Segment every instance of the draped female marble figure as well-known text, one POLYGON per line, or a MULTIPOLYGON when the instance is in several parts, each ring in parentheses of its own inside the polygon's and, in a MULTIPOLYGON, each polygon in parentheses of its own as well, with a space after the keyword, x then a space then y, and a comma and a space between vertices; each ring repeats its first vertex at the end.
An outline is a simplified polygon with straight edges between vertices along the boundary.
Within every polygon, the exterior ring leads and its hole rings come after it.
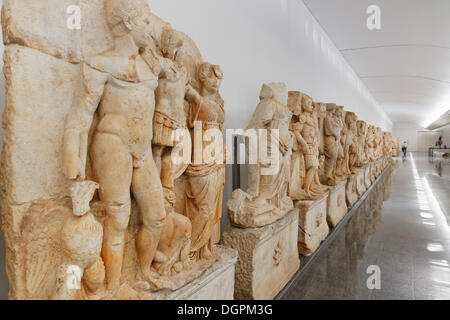
POLYGON ((186 213, 193 223, 191 252, 196 259, 209 258, 213 255, 213 246, 220 236, 220 228, 216 228, 221 218, 223 189, 225 181, 225 166, 226 160, 222 135, 223 126, 225 118, 224 102, 219 93, 219 89, 223 76, 223 71, 219 66, 208 63, 202 63, 199 67, 198 72, 201 88, 199 93, 194 90, 190 90, 187 99, 194 103, 189 126, 194 129, 194 141, 203 137, 201 144, 202 154, 198 154, 198 150, 194 150, 192 162, 187 169, 186 173, 188 177, 186 213))

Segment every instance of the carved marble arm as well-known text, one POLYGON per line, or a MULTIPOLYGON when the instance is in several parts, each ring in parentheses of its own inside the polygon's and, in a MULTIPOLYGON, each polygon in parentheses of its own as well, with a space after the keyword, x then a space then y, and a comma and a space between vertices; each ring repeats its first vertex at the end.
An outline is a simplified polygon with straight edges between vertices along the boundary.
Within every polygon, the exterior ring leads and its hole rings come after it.
POLYGON ((83 74, 83 93, 80 102, 72 107, 66 117, 63 148, 63 170, 67 178, 73 180, 85 178, 85 168, 88 144, 88 133, 92 124, 93 116, 98 106, 104 91, 105 85, 108 75, 95 70, 84 63, 82 72, 83 74))
POLYGON ((339 122, 331 117, 327 117, 324 122, 324 127, 325 135, 328 136, 333 136, 337 139, 340 135, 340 132, 342 128, 339 126, 339 122))
POLYGON ((300 123, 296 123, 293 128, 294 129, 293 131, 296 141, 297 141, 300 148, 304 153, 307 151, 308 145, 301 134, 300 133, 303 129, 303 127, 304 125, 300 123))
POLYGON ((198 105, 201 101, 201 97, 199 93, 189 84, 188 83, 185 96, 186 100, 190 102, 198 105))
MULTIPOLYGON (((147 47, 149 48, 145 48, 141 54, 141 56, 156 76, 160 76, 163 71, 163 65, 162 60, 163 58, 157 55, 153 47, 147 47)), ((166 65, 164 62, 164 66, 166 65)))

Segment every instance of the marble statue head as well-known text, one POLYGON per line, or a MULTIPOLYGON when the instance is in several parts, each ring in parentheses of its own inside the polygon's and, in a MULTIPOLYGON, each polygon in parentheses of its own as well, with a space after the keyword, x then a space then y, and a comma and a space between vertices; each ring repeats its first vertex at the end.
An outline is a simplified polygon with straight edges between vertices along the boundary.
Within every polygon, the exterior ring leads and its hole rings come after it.
POLYGON ((316 111, 319 118, 325 118, 326 116, 327 108, 327 104, 325 103, 316 103, 317 107, 316 111))
POLYGON ((184 40, 180 32, 176 30, 172 29, 165 29, 162 34, 161 39, 161 48, 162 52, 166 58, 168 58, 172 60, 176 60, 178 49, 182 47, 184 42, 184 40))
POLYGON ((336 117, 341 117, 343 119, 345 111, 344 112, 344 107, 342 106, 336 106, 335 112, 334 113, 336 117))
POLYGON ((361 134, 361 135, 366 133, 367 129, 367 123, 365 121, 359 120, 357 122, 358 133, 361 134))
POLYGON ((305 94, 303 94, 303 98, 302 107, 303 111, 309 112, 313 112, 314 110, 314 102, 312 98, 305 94))
POLYGON ((106 20, 113 37, 120 37, 129 34, 132 36, 136 44, 140 47, 146 47, 149 43, 151 39, 151 13, 147 2, 143 0, 106 0, 104 5, 106 20))
POLYGON ((326 106, 326 110, 328 114, 333 114, 335 111, 337 107, 337 105, 333 103, 328 103, 326 106))
POLYGON ((220 87, 223 77, 223 72, 220 66, 211 64, 206 62, 201 64, 200 65, 198 71, 198 75, 200 82, 205 90, 211 93, 217 93, 220 87))
POLYGON ((288 96, 288 107, 292 114, 296 116, 299 116, 302 110, 302 93, 298 91, 289 91, 288 96))
POLYGON ((269 83, 263 85, 260 94, 260 100, 262 100, 273 99, 280 103, 284 105, 288 105, 288 92, 287 87, 285 83, 269 83))
POLYGON ((352 130, 355 129, 356 129, 357 116, 356 115, 354 112, 347 112, 345 118, 345 122, 348 128, 352 130))

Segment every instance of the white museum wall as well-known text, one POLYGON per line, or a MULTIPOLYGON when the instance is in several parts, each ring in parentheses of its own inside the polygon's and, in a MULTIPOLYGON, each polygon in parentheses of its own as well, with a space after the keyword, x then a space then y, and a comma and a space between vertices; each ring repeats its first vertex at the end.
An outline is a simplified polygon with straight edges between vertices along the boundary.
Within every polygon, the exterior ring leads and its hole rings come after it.
MULTIPOLYGON (((298 0, 149 0, 152 11, 163 19, 171 23, 173 27, 186 33, 196 42, 205 60, 215 64, 220 64, 225 72, 221 93, 225 101, 226 118, 225 129, 245 128, 258 102, 259 92, 262 84, 268 82, 286 82, 289 90, 298 90, 308 94, 317 102, 334 102, 357 114, 359 118, 371 124, 379 126, 388 131, 392 131, 392 122, 371 95, 303 3, 298 0)), ((224 197, 223 225, 227 224, 226 211, 226 202, 231 194, 231 166, 228 167, 224 197)))
POLYGON ((428 151, 430 147, 434 147, 439 138, 439 136, 441 136, 443 132, 439 130, 435 130, 437 131, 420 131, 416 134, 418 134, 418 144, 417 151, 422 152, 428 152, 428 151))
POLYGON ((395 122, 393 126, 393 134, 399 138, 400 148, 406 140, 408 144, 408 151, 414 152, 418 151, 418 132, 424 130, 424 128, 416 123, 408 122, 395 122))
POLYGON ((428 152, 428 148, 434 146, 441 134, 443 138, 443 144, 450 147, 450 125, 438 129, 433 131, 427 130, 421 126, 415 123, 409 122, 394 122, 393 129, 393 134, 398 137, 399 137, 400 145, 402 145, 404 140, 408 142, 408 150, 414 152, 428 152))
POLYGON ((442 131, 443 141, 443 145, 447 145, 447 147, 450 147, 450 124, 442 128, 440 128, 441 133, 442 131))
MULTIPOLYGON (((220 64, 224 71, 224 80, 221 90, 227 114, 225 128, 245 128, 258 102, 259 91, 262 84, 268 82, 286 82, 290 90, 298 90, 306 93, 313 97, 315 101, 326 102, 334 102, 357 114, 359 118, 389 131, 392 131, 392 123, 385 113, 375 101, 365 86, 350 67, 305 6, 301 0, 149 0, 152 11, 163 19, 172 23, 173 27, 191 36, 197 44, 205 60, 215 64, 220 64)), ((4 252, 0 252, 0 299, 4 297, 4 252)), ((231 167, 228 167, 224 201, 224 207, 231 194, 231 167)), ((4 111, 4 77, 1 73, 0 82, 0 112, 4 111)), ((223 215, 226 222, 226 210, 223 215)), ((3 54, 3 43, 0 48, 3 54)), ((5 250, 2 244, 0 250, 5 250)))
POLYGON ((337 103, 345 106, 350 111, 356 112, 359 118, 387 130, 392 130, 392 124, 386 114, 377 104, 350 67, 302 2, 298 0, 149 0, 153 12, 193 38, 206 60, 221 65, 224 71, 224 80, 221 91, 225 100, 227 115, 225 128, 245 128, 257 103, 261 85, 266 82, 282 81, 287 83, 289 90, 300 90, 312 96, 316 101, 337 103))

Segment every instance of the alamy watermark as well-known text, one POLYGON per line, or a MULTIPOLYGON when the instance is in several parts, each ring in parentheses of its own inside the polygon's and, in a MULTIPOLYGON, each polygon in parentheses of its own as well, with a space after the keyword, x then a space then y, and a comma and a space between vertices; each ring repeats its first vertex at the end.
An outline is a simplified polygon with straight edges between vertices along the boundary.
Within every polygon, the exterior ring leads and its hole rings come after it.
POLYGON ((280 145, 280 131, 277 129, 225 129, 226 141, 224 140, 222 131, 217 128, 203 129, 203 123, 199 121, 194 123, 194 130, 182 129, 178 129, 173 132, 171 138, 175 145, 171 152, 172 162, 176 164, 191 164, 195 165, 206 164, 249 164, 251 165, 258 164, 262 165, 261 170, 261 175, 274 175, 279 171, 281 158, 280 145), (233 156, 235 147, 240 149, 240 145, 234 147, 233 138, 240 135, 244 141, 245 157, 241 156, 236 159, 233 156))
POLYGON ((381 10, 379 6, 375 5, 371 5, 367 8, 366 13, 369 15, 366 22, 367 28, 370 30, 381 30, 381 10))
POLYGON ((81 268, 75 265, 71 265, 67 268, 66 273, 67 273, 66 282, 66 287, 70 290, 79 290, 81 286, 81 282, 82 274, 83 272, 81 268))
POLYGON ((366 273, 370 275, 367 280, 366 283, 368 289, 371 290, 380 290, 381 288, 381 270, 379 266, 375 265, 370 265, 367 269, 366 273))
POLYGON ((67 7, 66 12, 66 13, 70 15, 67 20, 66 23, 67 27, 71 30, 80 30, 81 28, 81 9, 79 6, 75 5, 71 5, 67 7))

